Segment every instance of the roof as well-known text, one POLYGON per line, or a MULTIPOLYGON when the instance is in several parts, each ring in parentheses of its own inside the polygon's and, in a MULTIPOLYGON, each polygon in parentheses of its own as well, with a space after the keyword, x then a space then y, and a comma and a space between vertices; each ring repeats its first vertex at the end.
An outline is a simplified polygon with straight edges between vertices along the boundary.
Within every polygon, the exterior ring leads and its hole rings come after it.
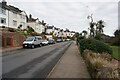
POLYGON ((71 31, 71 33, 75 33, 75 31, 71 31))
POLYGON ((67 32, 70 32, 69 29, 64 30, 67 32))
POLYGON ((27 18, 27 22, 36 22, 37 19, 31 18, 27 18))
POLYGON ((55 30, 58 30, 60 28, 56 28, 55 26, 55 30))
POLYGON ((2 2, 2 4, 0 1, 0 7, 1 7, 8 10, 13 12, 16 13, 21 13, 23 11, 18 8, 10 5, 8 5, 6 4, 2 2))
POLYGON ((64 29, 59 30, 62 32, 63 30, 64 29))
POLYGON ((53 29, 54 26, 47 26, 47 29, 53 29))

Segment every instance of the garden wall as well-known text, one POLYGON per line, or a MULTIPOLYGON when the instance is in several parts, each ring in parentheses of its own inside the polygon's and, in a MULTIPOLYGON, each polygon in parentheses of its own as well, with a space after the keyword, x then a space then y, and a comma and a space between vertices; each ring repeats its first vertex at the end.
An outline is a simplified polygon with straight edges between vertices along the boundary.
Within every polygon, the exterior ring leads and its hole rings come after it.
POLYGON ((2 47, 9 47, 7 46, 15 47, 22 46, 23 41, 27 38, 22 34, 13 32, 2 32, 2 47))

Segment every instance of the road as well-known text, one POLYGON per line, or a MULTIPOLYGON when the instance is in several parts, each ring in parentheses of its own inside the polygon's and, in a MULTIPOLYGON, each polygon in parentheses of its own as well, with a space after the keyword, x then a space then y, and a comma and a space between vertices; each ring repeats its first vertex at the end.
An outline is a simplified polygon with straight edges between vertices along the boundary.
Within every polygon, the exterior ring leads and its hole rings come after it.
POLYGON ((72 42, 73 41, 67 41, 69 42, 64 42, 58 43, 51 45, 40 47, 33 49, 23 49, 10 52, 7 52, 7 54, 10 54, 2 57, 3 74, 2 77, 5 78, 43 78, 47 77, 47 76, 51 70, 58 61, 72 42))

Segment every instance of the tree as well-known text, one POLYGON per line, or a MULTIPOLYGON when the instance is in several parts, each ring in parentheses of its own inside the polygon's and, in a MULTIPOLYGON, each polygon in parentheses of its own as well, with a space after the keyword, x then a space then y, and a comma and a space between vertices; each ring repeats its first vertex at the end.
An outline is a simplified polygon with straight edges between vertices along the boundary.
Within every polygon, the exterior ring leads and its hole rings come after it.
POLYGON ((48 34, 53 35, 53 33, 51 32, 48 34))
MULTIPOLYGON (((96 31, 96 33, 100 34, 104 33, 103 32, 103 28, 106 27, 104 25, 104 21, 103 20, 99 20, 97 23, 96 28, 97 26, 96 31)), ((96 35, 97 35, 98 34, 96 34, 96 35)))
POLYGON ((115 37, 120 37, 120 29, 119 29, 114 32, 115 37))
POLYGON ((85 38, 87 34, 87 32, 88 31, 84 30, 82 32, 84 35, 85 38))
POLYGON ((82 36, 82 33, 78 34, 81 36, 82 36))
POLYGON ((91 23, 90 24, 90 28, 88 28, 90 31, 90 38, 94 37, 95 35, 95 28, 94 30, 95 23, 93 22, 91 23))
POLYGON ((75 34, 75 37, 79 37, 79 33, 77 31, 75 34))
POLYGON ((96 24, 97 23, 93 22, 93 20, 92 16, 93 14, 90 15, 88 15, 87 19, 91 19, 90 24, 90 28, 88 28, 90 31, 90 38, 94 37, 95 33, 93 32, 95 31, 94 27, 96 24))

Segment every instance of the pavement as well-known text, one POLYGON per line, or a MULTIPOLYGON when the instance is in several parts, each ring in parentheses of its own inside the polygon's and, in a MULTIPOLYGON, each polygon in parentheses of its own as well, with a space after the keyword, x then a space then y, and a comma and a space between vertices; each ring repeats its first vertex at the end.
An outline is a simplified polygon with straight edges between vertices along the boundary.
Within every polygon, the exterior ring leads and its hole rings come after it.
POLYGON ((68 41, 66 42, 56 43, 56 44, 44 46, 43 47, 39 47, 32 49, 28 48, 24 49, 23 48, 18 50, 10 51, 3 53, 6 54, 10 54, 8 55, 2 56, 2 68, 3 66, 2 73, 3 73, 2 76, 4 78, 46 78, 49 73, 53 68, 59 60, 63 55, 66 50, 67 50, 70 45, 71 45, 72 41, 68 41))
POLYGON ((90 76, 88 72, 85 64, 81 56, 80 55, 78 48, 75 42, 73 42, 69 48, 67 50, 62 57, 51 71, 47 77, 48 78, 90 78, 90 76))
POLYGON ((14 47, 2 48, 2 52, 4 56, 5 54, 4 53, 16 50, 21 49, 22 49, 22 46, 18 46, 20 47, 14 47))

